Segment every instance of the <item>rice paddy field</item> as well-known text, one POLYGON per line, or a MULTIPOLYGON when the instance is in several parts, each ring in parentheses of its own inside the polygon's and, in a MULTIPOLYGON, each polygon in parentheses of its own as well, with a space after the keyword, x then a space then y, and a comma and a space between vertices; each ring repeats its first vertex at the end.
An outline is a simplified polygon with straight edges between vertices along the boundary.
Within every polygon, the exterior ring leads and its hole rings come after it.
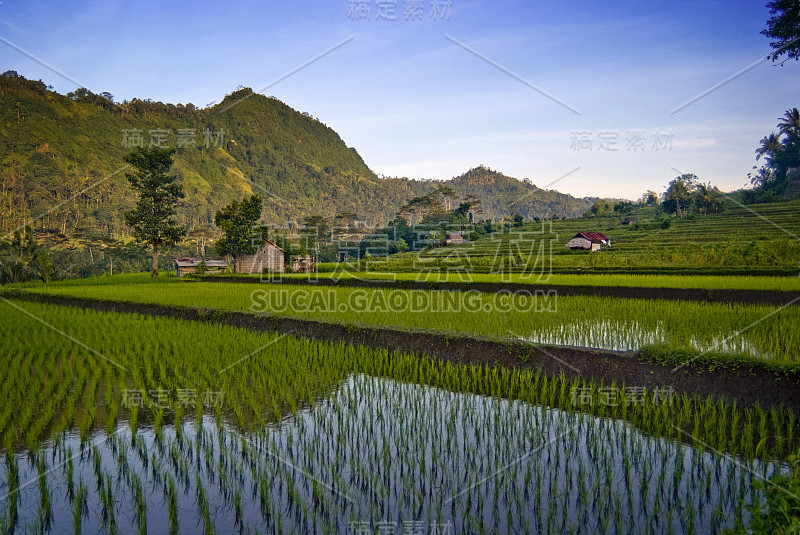
POLYGON ((322 287, 294 286, 288 283, 258 285, 183 281, 150 283, 142 281, 134 284, 81 284, 30 287, 27 291, 67 296, 244 311, 357 325, 367 325, 471 335, 499 339, 628 351, 634 351, 653 346, 693 353, 714 354, 792 365, 800 363, 800 334, 795 327, 800 319, 800 309, 796 306, 776 306, 654 300, 527 293, 522 294, 380 289, 347 287, 322 287))
MULTIPOLYGON (((3 298, 0 302, 0 337, 3 341, 0 429, 4 460, 0 469, 0 530, 15 533, 659 533, 718 533, 747 526, 754 520, 750 508, 765 504, 766 492, 759 483, 791 472, 786 458, 800 446, 797 417, 784 409, 747 408, 709 399, 644 391, 610 401, 602 396, 626 387, 548 376, 530 370, 458 365, 395 352, 248 331, 218 324, 100 312, 3 298)), ((195 297, 215 290, 195 284, 143 283, 129 286, 146 297, 192 287, 195 297)), ((126 287, 95 286, 125 293, 126 287)))
MULTIPOLYGON (((638 208, 631 216, 638 220, 638 224, 623 226, 621 214, 582 218, 528 223, 519 228, 511 228, 508 234, 493 234, 459 246, 429 249, 423 254, 432 260, 449 258, 452 262, 471 267, 478 271, 491 271, 505 255, 531 257, 543 253, 549 257, 548 264, 557 269, 582 270, 595 268, 660 270, 683 267, 696 271, 701 267, 709 270, 738 268, 752 270, 760 268, 787 269, 796 273, 800 262, 800 201, 745 205, 730 201, 723 213, 669 219, 666 228, 661 225, 663 216, 653 207, 638 208), (602 232, 611 240, 612 246, 595 255, 567 249, 563 246, 580 231, 602 232), (546 248, 543 252, 539 247, 543 242, 546 248)), ((399 271, 409 264, 398 258, 387 265, 386 271, 399 271)))
POLYGON ((488 273, 433 271, 423 271, 412 273, 350 271, 346 269, 338 271, 308 274, 298 273, 281 274, 280 278, 290 281, 295 280, 335 279, 342 280, 373 280, 472 283, 512 283, 550 285, 603 286, 626 287, 721 289, 800 291, 800 277, 754 276, 715 276, 711 275, 687 276, 683 275, 589 274, 574 275, 570 274, 508 273, 488 273))

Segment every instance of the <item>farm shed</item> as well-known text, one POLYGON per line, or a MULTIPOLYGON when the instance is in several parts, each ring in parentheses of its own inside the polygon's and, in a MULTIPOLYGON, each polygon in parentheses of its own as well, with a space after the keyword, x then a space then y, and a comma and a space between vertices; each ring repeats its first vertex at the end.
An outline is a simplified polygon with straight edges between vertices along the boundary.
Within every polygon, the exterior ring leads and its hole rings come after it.
POLYGON ((266 240, 255 254, 247 255, 240 255, 235 258, 235 272, 240 273, 259 274, 265 271, 280 273, 285 272, 284 259, 285 251, 280 247, 270 240, 266 240))
POLYGON ((175 259, 176 268, 178 277, 182 277, 187 274, 195 273, 202 262, 205 262, 205 269, 208 271, 218 271, 226 269, 228 267, 228 263, 225 258, 219 257, 208 258, 188 257, 184 257, 175 259))
POLYGON ((459 245, 464 243, 464 241, 462 235, 458 233, 451 233, 446 240, 446 244, 449 245, 459 245))
POLYGON ((601 233, 597 232, 578 232, 566 245, 566 247, 574 250, 577 249, 584 249, 593 251, 599 251, 602 245, 610 246, 611 244, 609 239, 601 233))
POLYGON ((313 271, 315 266, 315 263, 312 257, 304 257, 296 256, 292 258, 292 272, 299 273, 297 272, 309 273, 313 271))

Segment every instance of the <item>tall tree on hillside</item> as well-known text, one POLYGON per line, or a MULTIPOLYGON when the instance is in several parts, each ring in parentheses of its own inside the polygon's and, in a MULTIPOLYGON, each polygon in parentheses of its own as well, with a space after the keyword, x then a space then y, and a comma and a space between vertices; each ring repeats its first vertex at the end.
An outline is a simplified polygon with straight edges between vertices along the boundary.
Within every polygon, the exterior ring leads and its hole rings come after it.
POLYGON ((468 204, 468 211, 470 215, 470 221, 474 223, 476 219, 476 216, 483 213, 482 205, 482 201, 476 196, 472 194, 467 194, 464 200, 463 204, 468 204))
POLYGON ((659 198, 657 193, 651 190, 647 190, 646 192, 642 194, 638 201, 640 203, 648 206, 652 206, 658 203, 658 198, 659 198))
POLYGON ((444 201, 444 208, 447 212, 451 210, 451 204, 453 199, 456 198, 456 190, 451 186, 447 184, 439 184, 436 188, 436 192, 441 195, 444 201))
POLYGON ((217 212, 215 216, 215 225, 225 233, 224 237, 217 241, 214 245, 217 254, 236 257, 255 253, 260 245, 259 240, 261 231, 256 224, 260 218, 263 203, 263 199, 256 194, 239 201, 235 200, 217 212))
POLYGON ((309 229, 315 230, 316 238, 323 241, 326 238, 330 225, 329 221, 322 215, 305 216, 302 223, 309 229))
MULTIPOLYGON (((402 206, 398 213, 398 217, 405 219, 411 216, 420 221, 428 214, 443 211, 442 203, 439 200, 439 195, 437 190, 420 197, 415 197, 402 206)), ((409 221, 415 223, 419 221, 409 221)))
POLYGON ((721 196, 719 189, 709 183, 697 183, 694 193, 694 201, 697 208, 705 214, 719 212, 722 207, 721 196))
POLYGON ((774 40, 769 45, 775 50, 768 57, 775 61, 785 54, 786 58, 781 63, 793 59, 800 60, 800 4, 795 0, 773 0, 766 5, 770 10, 770 17, 767 22, 767 28, 760 33, 774 40))
POLYGON ((697 177, 693 174, 687 173, 673 179, 669 184, 665 197, 667 202, 674 202, 678 217, 682 218, 688 205, 688 200, 697 182, 697 177))
POLYGON ((181 186, 175 182, 176 176, 168 174, 173 162, 174 149, 161 149, 157 147, 137 147, 123 159, 134 168, 136 172, 125 174, 131 185, 139 196, 136 206, 133 210, 124 214, 125 223, 134 229, 132 233, 136 240, 148 244, 152 249, 152 277, 158 277, 158 255, 161 248, 170 247, 180 242, 186 233, 186 227, 178 226, 175 218, 177 202, 185 196, 181 186))
POLYGON ((215 233, 212 228, 202 227, 198 227, 190 231, 188 235, 192 241, 196 243, 198 256, 206 257, 206 246, 210 239, 214 237, 215 233))
POLYGON ((415 223, 416 216, 419 210, 419 206, 421 198, 417 197, 412 199, 405 204, 401 207, 397 214, 397 218, 399 218, 410 223, 415 223))
POLYGON ((349 228, 358 217, 356 213, 348 211, 344 211, 339 213, 335 215, 334 219, 339 227, 349 228))
POLYGON ((590 209, 590 211, 595 217, 604 215, 612 209, 610 205, 607 201, 603 200, 599 200, 594 203, 590 209))

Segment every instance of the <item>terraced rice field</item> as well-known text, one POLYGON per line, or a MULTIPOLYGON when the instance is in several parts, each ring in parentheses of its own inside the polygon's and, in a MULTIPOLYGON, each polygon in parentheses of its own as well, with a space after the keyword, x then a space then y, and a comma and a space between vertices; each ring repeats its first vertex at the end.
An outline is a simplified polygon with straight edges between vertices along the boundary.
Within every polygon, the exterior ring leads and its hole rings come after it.
POLYGON ((800 319, 800 309, 795 306, 780 307, 578 296, 562 297, 552 295, 406 290, 293 286, 287 283, 258 285, 198 282, 183 282, 171 284, 143 282, 139 284, 50 286, 31 288, 30 291, 68 296, 246 311, 344 323, 475 335, 498 339, 514 339, 540 343, 629 351, 654 346, 692 352, 719 353, 790 364, 800 362, 800 334, 794 327, 800 319))
MULTIPOLYGON (((800 445, 797 418, 783 409, 740 408, 723 402, 645 391, 629 397, 617 386, 545 376, 532 371, 447 364, 415 356, 179 320, 97 312, 4 299, 0 304, 2 343, 0 433, 5 460, 0 472, 0 527, 4 531, 99 533, 268 533, 401 532, 446 533, 714 533, 750 522, 749 505, 763 503, 764 493, 752 483, 788 471, 784 459, 800 445)), ((162 290, 184 285, 161 284, 162 290)))
MULTIPOLYGON (((800 201, 741 206, 731 202, 723 214, 697 215, 683 219, 671 218, 670 228, 663 228, 655 222, 656 208, 640 208, 635 215, 642 223, 638 226, 622 225, 620 214, 540 223, 528 223, 520 228, 512 228, 508 234, 496 233, 464 245, 430 249, 422 253, 433 260, 449 258, 452 265, 460 264, 479 271, 517 270, 541 253, 548 259, 548 265, 557 268, 591 268, 602 267, 619 269, 647 267, 661 269, 680 266, 696 269, 702 267, 736 268, 779 267, 800 271, 800 201), (567 241, 580 231, 602 232, 611 240, 612 246, 595 255, 582 251, 572 251, 564 247, 567 241)), ((382 269, 388 271, 403 271, 412 269, 410 261, 394 258, 382 269)))

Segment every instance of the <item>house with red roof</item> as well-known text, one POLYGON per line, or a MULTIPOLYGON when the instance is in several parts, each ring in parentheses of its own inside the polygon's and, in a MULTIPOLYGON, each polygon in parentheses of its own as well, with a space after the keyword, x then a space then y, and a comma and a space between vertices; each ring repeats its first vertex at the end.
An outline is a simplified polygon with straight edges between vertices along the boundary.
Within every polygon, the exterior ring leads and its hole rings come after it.
POLYGON ((578 232, 566 245, 566 247, 575 250, 580 249, 591 250, 592 252, 601 250, 602 245, 610 246, 611 244, 610 240, 604 234, 597 232, 578 232))

